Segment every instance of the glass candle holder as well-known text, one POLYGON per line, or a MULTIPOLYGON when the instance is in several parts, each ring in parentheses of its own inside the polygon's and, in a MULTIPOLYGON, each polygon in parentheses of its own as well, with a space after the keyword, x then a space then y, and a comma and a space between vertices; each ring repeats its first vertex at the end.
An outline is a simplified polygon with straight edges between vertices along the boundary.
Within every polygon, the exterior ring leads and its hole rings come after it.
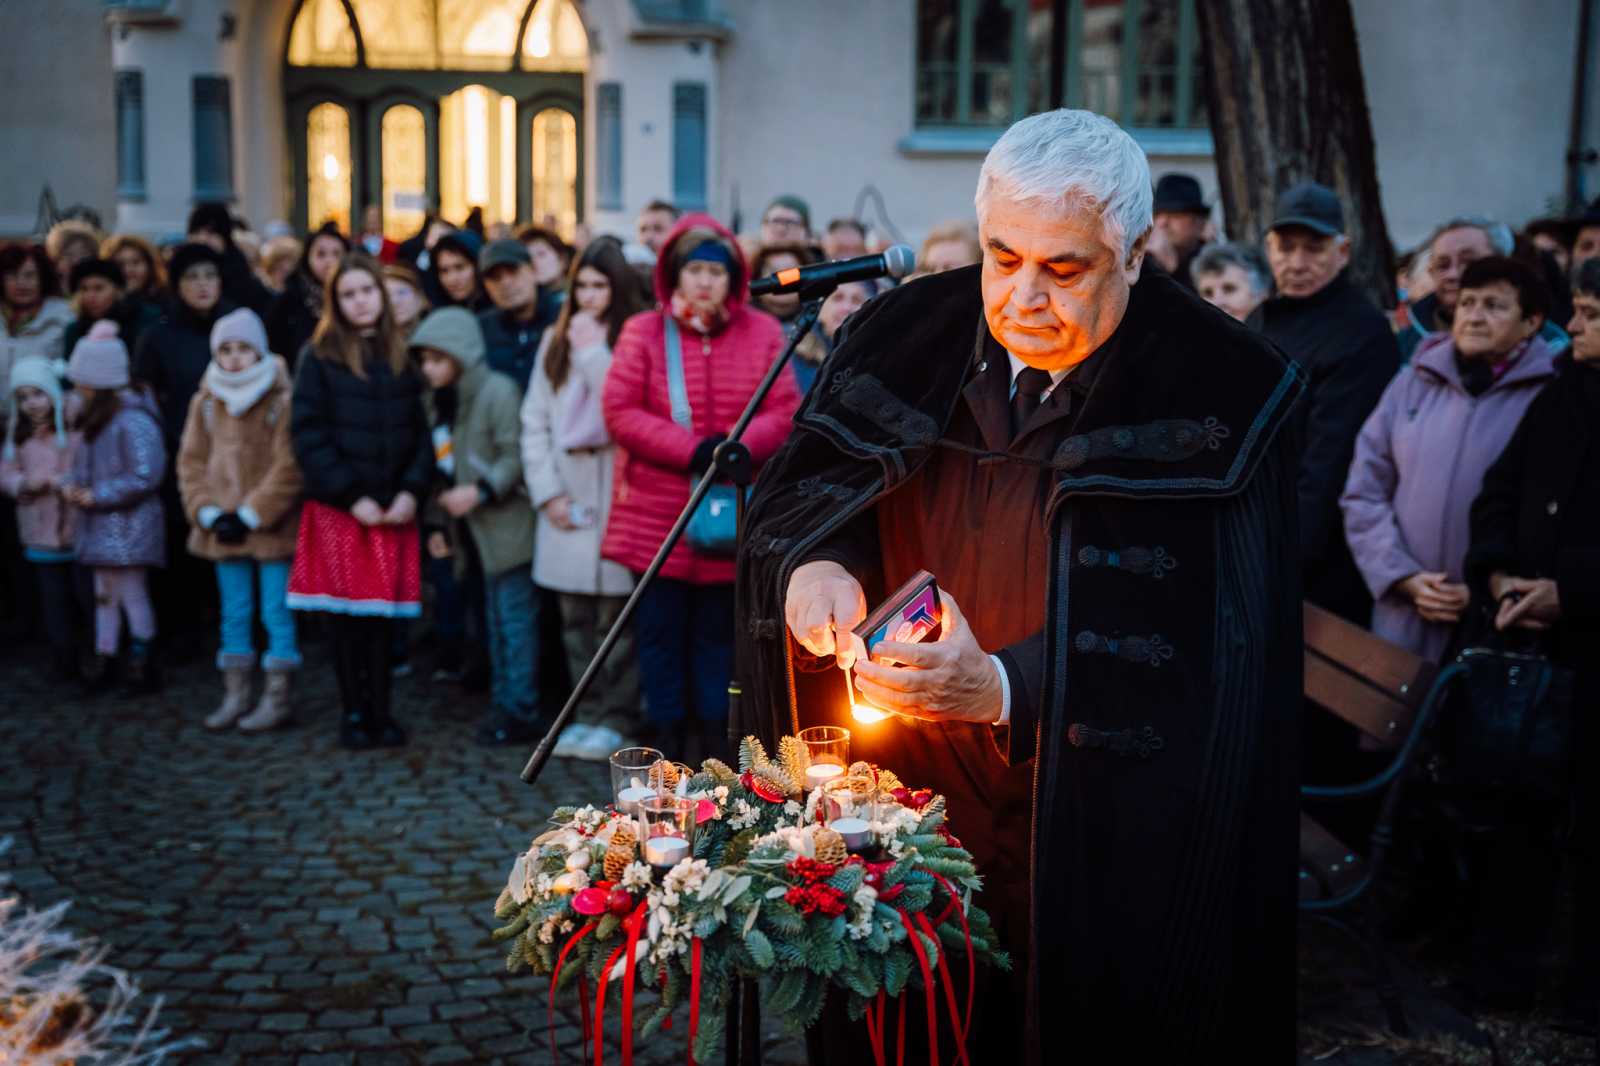
POLYGON ((695 825, 695 803, 689 799, 672 795, 657 795, 641 801, 642 850, 645 861, 659 871, 669 870, 692 853, 691 841, 695 825))
POLYGON ((874 819, 877 789, 873 780, 866 775, 837 777, 823 784, 823 796, 819 811, 819 821, 842 837, 848 850, 853 853, 866 850, 873 845, 872 823, 874 819))
POLYGON ((802 729, 797 735, 807 750, 808 762, 805 774, 805 786, 808 791, 844 776, 849 763, 849 751, 850 733, 847 728, 836 726, 817 726, 802 729))
POLYGON ((639 815, 639 804, 645 799, 657 795, 657 789, 650 784, 651 767, 665 759, 661 750, 648 747, 630 747, 616 751, 610 757, 613 796, 618 810, 629 815, 639 815))

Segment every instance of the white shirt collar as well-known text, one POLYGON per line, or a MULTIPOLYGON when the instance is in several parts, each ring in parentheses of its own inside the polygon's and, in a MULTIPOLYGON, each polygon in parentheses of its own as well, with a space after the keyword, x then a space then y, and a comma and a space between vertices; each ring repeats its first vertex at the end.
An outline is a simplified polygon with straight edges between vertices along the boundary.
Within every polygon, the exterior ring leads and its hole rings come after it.
MULTIPOLYGON (((1041 401, 1049 396, 1056 386, 1067 377, 1077 364, 1060 370, 1050 372, 1051 380, 1050 386, 1041 393, 1041 401)), ((1015 355, 1007 352, 1010 366, 1010 379, 1012 388, 1014 389, 1016 380, 1021 371, 1028 368, 1028 365, 1015 355)))

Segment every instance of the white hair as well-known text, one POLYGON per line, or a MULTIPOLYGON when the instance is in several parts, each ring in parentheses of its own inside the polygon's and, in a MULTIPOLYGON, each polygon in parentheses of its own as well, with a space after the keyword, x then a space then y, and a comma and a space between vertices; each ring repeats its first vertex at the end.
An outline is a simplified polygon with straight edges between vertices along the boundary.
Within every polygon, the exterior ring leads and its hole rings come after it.
POLYGON ((974 201, 980 219, 992 194, 1018 203, 1059 212, 1085 208, 1099 215, 1106 244, 1126 256, 1138 238, 1152 226, 1152 182, 1147 157, 1132 137, 1110 119, 1086 110, 1060 109, 1032 115, 1010 126, 985 156, 974 201))

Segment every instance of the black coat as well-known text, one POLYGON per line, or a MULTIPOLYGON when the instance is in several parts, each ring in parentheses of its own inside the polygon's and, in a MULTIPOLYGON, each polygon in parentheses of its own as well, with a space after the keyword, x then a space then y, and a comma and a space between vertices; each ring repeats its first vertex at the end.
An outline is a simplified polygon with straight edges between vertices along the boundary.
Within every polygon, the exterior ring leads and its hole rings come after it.
POLYGON ((237 306, 247 307, 264 317, 268 312, 274 299, 274 293, 254 273, 242 251, 230 241, 221 254, 222 259, 220 275, 224 299, 237 306))
POLYGON ((1339 499, 1345 485, 1359 431, 1401 364, 1397 345, 1385 315, 1341 272, 1331 283, 1308 298, 1269 298, 1251 317, 1250 322, 1301 366, 1308 380, 1307 402, 1302 406, 1304 445, 1298 481, 1298 495, 1305 598, 1364 627, 1370 624, 1372 602, 1346 542, 1339 499))
POLYGON ((179 300, 175 299, 167 317, 142 332, 133 362, 133 376, 152 388, 160 409, 169 455, 176 455, 191 401, 211 360, 210 333, 215 320, 234 309, 225 299, 207 315, 198 314, 179 300))
POLYGON ((264 322, 272 352, 283 356, 292 369, 302 349, 311 338, 320 316, 322 300, 321 288, 306 271, 297 269, 288 279, 283 290, 274 300, 264 322))
POLYGON ((486 361, 490 368, 512 378, 522 391, 526 391, 538 350, 545 331, 554 323, 560 312, 561 300, 558 294, 542 289, 538 293, 533 319, 526 323, 517 323, 509 312, 496 309, 483 312, 478 318, 486 346, 486 361))
POLYGON ((420 504, 425 501, 433 471, 433 448, 422 402, 423 380, 413 367, 396 377, 383 359, 367 358, 364 379, 356 376, 342 363, 320 358, 309 345, 299 357, 292 399, 291 431, 294 454, 302 472, 307 497, 344 510, 365 496, 386 508, 401 491, 409 491, 420 504))
POLYGON ((1600 367, 1576 363, 1568 353, 1557 360, 1558 372, 1533 401, 1501 456, 1487 471, 1481 492, 1471 510, 1471 543, 1466 562, 1467 577, 1480 601, 1489 603, 1488 577, 1498 570, 1517 577, 1555 579, 1563 617, 1546 640, 1554 659, 1580 671, 1580 709, 1600 702, 1600 664, 1595 653, 1600 647, 1600 430, 1600 367))
MULTIPOLYGON (((1034 1063, 1063 1054, 1087 1062, 1289 1061, 1294 1048, 1294 930, 1297 827, 1295 730, 1302 664, 1292 409, 1304 388, 1300 373, 1273 347, 1158 274, 1141 279, 1069 432, 1040 467, 1052 475, 1045 515, 1049 578, 1038 588, 1044 633, 1007 651, 1036 664, 1015 676, 1010 728, 962 727, 994 741, 1032 796, 1030 945, 1025 995, 1005 1003, 1034 1063), (1159 548, 1176 567, 1133 565, 1159 548)), ((836 675, 808 674, 784 624, 784 592, 793 570, 838 531, 883 502, 954 442, 945 436, 961 398, 987 366, 977 267, 918 280, 877 298, 852 318, 797 416, 795 434, 763 471, 751 502, 739 564, 736 726, 769 742, 806 724, 849 723, 836 675)), ((953 761, 897 765, 890 750, 882 760, 906 780, 942 790, 969 770, 953 761)), ((949 537, 999 537, 981 528, 949 528, 949 537)), ((1013 462, 1013 454, 983 451, 972 462, 1013 462)), ((1004 981, 995 976, 980 999, 1001 1000, 1004 981)), ((885 722, 886 731, 930 728, 885 722)), ((953 821, 986 813, 953 811, 953 821)))

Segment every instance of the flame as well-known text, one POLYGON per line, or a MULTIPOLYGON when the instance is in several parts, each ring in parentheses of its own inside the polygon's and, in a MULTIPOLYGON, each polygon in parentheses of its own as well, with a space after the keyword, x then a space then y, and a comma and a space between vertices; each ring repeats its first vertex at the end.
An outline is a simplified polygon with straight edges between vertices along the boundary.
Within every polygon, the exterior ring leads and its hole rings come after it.
POLYGON ((852 716, 856 722, 867 724, 878 722, 890 717, 890 713, 866 704, 858 702, 852 705, 852 716))

